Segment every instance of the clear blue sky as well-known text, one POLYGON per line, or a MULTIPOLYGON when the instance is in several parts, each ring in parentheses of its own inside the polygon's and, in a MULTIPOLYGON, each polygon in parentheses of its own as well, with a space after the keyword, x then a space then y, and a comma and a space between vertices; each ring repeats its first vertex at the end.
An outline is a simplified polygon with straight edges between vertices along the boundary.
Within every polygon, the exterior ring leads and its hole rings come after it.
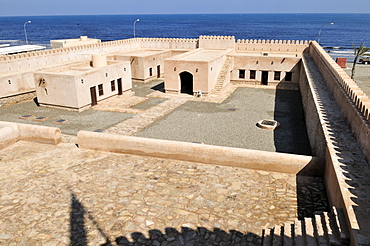
POLYGON ((370 13, 370 0, 253 0, 255 1, 247 0, 0 0, 0 16, 23 16, 46 15, 89 15, 112 14, 181 14, 214 13, 370 13))

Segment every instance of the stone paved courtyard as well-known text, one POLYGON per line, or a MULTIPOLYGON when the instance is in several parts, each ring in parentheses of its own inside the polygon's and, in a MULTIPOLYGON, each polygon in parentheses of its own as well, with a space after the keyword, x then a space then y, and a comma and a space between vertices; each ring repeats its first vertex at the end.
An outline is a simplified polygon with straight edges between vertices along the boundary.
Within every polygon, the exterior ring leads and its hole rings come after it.
POLYGON ((212 240, 220 242, 224 240, 222 245, 239 245, 231 240, 243 241, 243 235, 250 233, 260 235, 262 228, 294 220, 297 216, 296 175, 251 170, 156 158, 83 150, 78 149, 74 144, 65 143, 55 146, 21 141, 0 151, 0 218, 0 245, 87 245, 101 245, 107 242, 127 242, 148 238, 150 234, 166 234, 166 241, 155 243, 151 245, 181 245, 181 240, 186 240, 186 234, 171 241, 171 234, 187 230, 190 234, 203 233, 203 237, 212 237, 210 242, 196 245, 213 245, 212 240))
MULTIPOLYGON (((321 178, 304 178, 293 175, 203 164, 173 160, 81 150, 76 147, 76 136, 64 135, 62 144, 57 146, 20 142, 0 151, 0 245, 194 245, 258 245, 261 241, 262 229, 290 222, 303 215, 308 216, 328 208, 321 178)), ((28 123, 18 118, 24 111, 48 114, 57 119, 63 113, 72 122, 61 126, 62 132, 73 135, 86 124, 89 130, 101 128, 108 133, 134 135, 144 130, 143 136, 162 124, 174 117, 181 122, 181 118, 190 116, 175 116, 185 112, 192 113, 187 107, 196 105, 194 113, 227 119, 248 111, 248 100, 254 100, 265 94, 269 99, 253 108, 255 116, 260 109, 268 116, 291 125, 288 113, 294 105, 285 100, 287 95, 294 95, 300 92, 288 91, 278 95, 270 88, 241 88, 231 85, 224 90, 221 95, 202 98, 164 94, 155 88, 159 81, 138 85, 132 89, 137 95, 124 95, 110 98, 101 102, 91 110, 80 113, 43 108, 33 108, 32 102, 15 105, 0 109, 5 120, 28 123), (244 95, 250 91, 254 97, 244 95), (227 109, 236 108, 236 112, 227 109), (274 107, 274 102, 280 105, 274 107)), ((268 143, 272 150, 278 136, 268 131, 263 133, 268 137, 262 141, 259 136, 250 137, 249 141, 258 140, 260 144, 268 143)), ((242 127, 246 114, 236 119, 242 127)), ((222 138, 218 136, 215 143, 222 145, 222 138)), ((33 124, 48 125, 48 122, 33 122, 33 124)), ((264 131, 256 128, 252 119, 253 131, 264 131)), ((280 128, 286 140, 286 128, 280 128)), ((206 125, 206 120, 197 123, 206 125)), ((216 129, 217 123, 209 129, 216 129)))

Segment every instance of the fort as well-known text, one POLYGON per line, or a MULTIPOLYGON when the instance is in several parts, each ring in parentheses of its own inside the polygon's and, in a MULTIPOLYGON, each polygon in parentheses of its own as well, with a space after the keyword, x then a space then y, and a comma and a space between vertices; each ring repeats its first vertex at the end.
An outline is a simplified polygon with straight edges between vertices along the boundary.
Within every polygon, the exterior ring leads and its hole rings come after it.
POLYGON ((201 36, 197 39, 141 38, 103 42, 85 37, 71 40, 51 40, 53 49, 0 56, 0 139, 1 187, 0 214, 4 220, 0 228, 0 243, 14 246, 22 242, 46 245, 175 245, 370 245, 369 191, 370 162, 370 99, 316 41, 266 40, 236 40, 231 36, 201 36), (258 128, 255 124, 262 119, 280 121, 275 131, 258 128), (63 118, 47 125, 52 112, 63 118), (171 134, 183 130, 184 135, 171 134), (289 101, 292 95, 298 100, 289 101), (64 132, 68 127, 75 131, 64 132), (41 113, 50 115, 35 117, 41 113), (86 128, 90 122, 93 128, 86 128))

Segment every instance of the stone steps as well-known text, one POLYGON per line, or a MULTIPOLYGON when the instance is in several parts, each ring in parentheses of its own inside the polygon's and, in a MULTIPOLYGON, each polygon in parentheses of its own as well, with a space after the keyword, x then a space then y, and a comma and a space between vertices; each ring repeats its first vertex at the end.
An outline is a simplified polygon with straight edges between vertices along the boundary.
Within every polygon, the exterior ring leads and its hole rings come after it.
POLYGON ((292 223, 285 223, 283 226, 279 225, 272 228, 264 229, 262 232, 262 246, 299 246, 303 245, 308 246, 340 246, 349 245, 349 237, 348 228, 344 216, 343 209, 340 209, 333 207, 331 212, 324 212, 320 215, 316 215, 312 218, 304 218, 304 220, 296 220, 292 223))
POLYGON ((228 57, 224 63, 224 64, 221 70, 217 79, 216 84, 213 90, 212 91, 213 93, 217 93, 220 92, 225 85, 224 83, 226 78, 226 76, 229 71, 232 64, 232 57, 228 57))

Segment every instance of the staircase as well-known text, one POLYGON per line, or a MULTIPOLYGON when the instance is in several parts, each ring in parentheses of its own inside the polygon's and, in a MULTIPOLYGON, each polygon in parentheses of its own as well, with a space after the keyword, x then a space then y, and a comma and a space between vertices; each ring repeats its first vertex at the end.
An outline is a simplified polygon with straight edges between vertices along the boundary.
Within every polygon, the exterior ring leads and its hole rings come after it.
POLYGON ((227 76, 230 71, 233 61, 233 57, 227 57, 227 58, 224 63, 218 76, 215 87, 213 88, 212 93, 214 93, 216 94, 222 91, 223 87, 228 83, 225 83, 227 76))
POLYGON ((294 245, 299 246, 303 245, 308 246, 340 246, 349 245, 349 234, 347 225, 345 221, 343 210, 333 207, 331 212, 325 212, 312 218, 304 218, 304 220, 295 220, 294 223, 287 223, 282 226, 276 226, 273 228, 262 230, 262 246, 279 246, 294 245))

